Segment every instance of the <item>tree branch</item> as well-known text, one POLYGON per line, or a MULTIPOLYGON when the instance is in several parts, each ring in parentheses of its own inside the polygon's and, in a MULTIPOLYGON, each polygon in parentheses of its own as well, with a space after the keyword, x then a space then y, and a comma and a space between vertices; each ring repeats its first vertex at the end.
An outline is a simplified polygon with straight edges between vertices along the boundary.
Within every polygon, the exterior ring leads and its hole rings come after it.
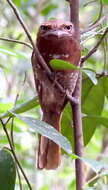
MULTIPOLYGON (((79 76, 78 80, 76 84, 75 90, 73 94, 73 98, 74 97, 79 100, 79 103, 77 104, 73 104, 71 101, 73 116, 73 121, 74 131, 75 153, 76 154, 81 157, 83 156, 83 136, 82 125, 81 108, 81 90, 82 76, 81 72, 79 72, 79 76)), ((79 0, 70 0, 70 17, 71 21, 74 25, 75 27, 76 37, 80 42, 80 37, 79 20, 79 0)), ((81 190, 83 189, 84 181, 84 165, 82 161, 78 159, 75 160, 75 164, 76 182, 76 190, 81 190)))
POLYGON ((74 0, 69 0, 70 6, 70 19, 71 21, 74 25, 76 33, 76 36, 79 41, 80 38, 79 23, 79 0, 76 0, 72 1, 74 0))
POLYGON ((24 45, 32 49, 33 49, 31 45, 28 43, 21 41, 13 39, 6 38, 2 37, 0 37, 0 41, 1 40, 9 42, 12 42, 24 45))

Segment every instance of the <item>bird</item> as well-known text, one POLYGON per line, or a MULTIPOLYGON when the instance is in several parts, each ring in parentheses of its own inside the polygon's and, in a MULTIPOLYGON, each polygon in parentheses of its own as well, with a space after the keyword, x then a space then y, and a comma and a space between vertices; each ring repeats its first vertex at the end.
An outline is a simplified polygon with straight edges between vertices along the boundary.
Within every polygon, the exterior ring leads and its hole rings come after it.
MULTIPOLYGON (((49 78, 46 71, 42 66, 39 61, 34 52, 33 51, 32 58, 32 62, 34 77, 35 82, 40 104, 42 109, 43 115, 42 120, 47 123, 54 127, 56 130, 60 132, 61 128, 60 124, 62 115, 64 108, 68 101, 66 94, 60 91, 58 87, 56 86, 54 81, 57 81, 63 88, 67 92, 71 95, 73 94, 79 74, 79 70, 56 70, 51 67, 50 62, 51 60, 56 59, 64 60, 77 66, 80 66, 80 62, 81 52, 80 44, 76 37, 76 33, 75 31, 74 24, 69 21, 60 20, 59 18, 55 20, 49 20, 41 24, 39 28, 36 41, 36 45, 41 55, 45 61, 48 67, 51 69, 54 79, 53 81, 49 78)), ((58 168, 61 162, 61 151, 60 147, 56 143, 44 136, 40 136, 39 143, 38 151, 37 166, 38 169, 45 169, 50 170, 58 168)))

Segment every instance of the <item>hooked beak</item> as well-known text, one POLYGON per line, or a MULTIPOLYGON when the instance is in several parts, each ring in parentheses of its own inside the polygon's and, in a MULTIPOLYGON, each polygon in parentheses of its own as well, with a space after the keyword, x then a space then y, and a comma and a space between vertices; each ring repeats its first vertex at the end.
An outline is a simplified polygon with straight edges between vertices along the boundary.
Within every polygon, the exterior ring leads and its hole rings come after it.
POLYGON ((51 31, 47 31, 44 35, 46 37, 50 36, 54 36, 58 38, 61 38, 65 36, 69 36, 69 33, 65 31, 61 30, 49 30, 51 31))

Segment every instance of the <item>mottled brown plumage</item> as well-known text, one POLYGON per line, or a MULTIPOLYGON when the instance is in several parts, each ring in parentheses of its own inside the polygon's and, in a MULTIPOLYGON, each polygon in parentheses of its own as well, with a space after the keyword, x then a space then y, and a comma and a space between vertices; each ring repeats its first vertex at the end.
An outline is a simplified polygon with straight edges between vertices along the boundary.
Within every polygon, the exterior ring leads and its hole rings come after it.
MULTIPOLYGON (((44 59, 49 67, 49 61, 53 59, 61 59, 67 61, 76 65, 79 65, 80 55, 80 47, 79 43, 76 39, 74 27, 72 23, 67 21, 57 20, 51 20, 46 22, 41 25, 37 36, 37 39, 36 43, 39 50, 44 59)), ((62 112, 67 102, 66 96, 62 93, 60 91, 56 86, 48 77, 46 72, 42 67, 39 62, 34 53, 33 52, 32 59, 32 63, 34 72, 34 76, 37 90, 39 97, 40 102, 43 113, 43 121, 44 121, 50 124, 54 127, 59 131, 60 131, 60 120, 62 112)), ((60 147, 52 141, 45 137, 41 136, 40 138, 38 156, 38 162, 37 164, 39 169, 43 169, 44 168, 49 169, 53 169, 57 168, 60 163, 60 147)), ((55 80, 57 80, 63 87, 66 90, 72 95, 74 91, 77 79, 78 79, 78 71, 73 70, 67 71, 55 71, 51 71, 54 72, 55 80)))

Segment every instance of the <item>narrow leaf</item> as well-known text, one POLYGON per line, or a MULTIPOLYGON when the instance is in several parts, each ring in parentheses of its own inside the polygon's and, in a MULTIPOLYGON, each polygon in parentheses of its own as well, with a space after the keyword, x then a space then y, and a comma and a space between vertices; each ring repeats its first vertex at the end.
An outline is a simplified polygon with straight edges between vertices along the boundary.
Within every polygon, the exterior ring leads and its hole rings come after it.
POLYGON ((75 65, 63 60, 59 59, 52 59, 49 63, 52 68, 56 70, 80 70, 80 68, 75 65))
POLYGON ((36 132, 41 134, 41 135, 45 136, 53 141, 61 147, 68 153, 72 153, 72 149, 70 143, 66 138, 67 137, 65 137, 58 132, 55 128, 48 124, 42 121, 29 117, 23 117, 11 112, 12 114, 18 118, 23 121, 28 125, 32 127, 36 132))
POLYGON ((38 97, 35 97, 30 100, 22 104, 18 105, 14 108, 7 112, 1 115, 0 118, 4 118, 12 116, 11 112, 18 113, 22 113, 27 111, 39 105, 38 97))
POLYGON ((28 59, 28 55, 26 55, 26 54, 19 51, 17 51, 7 48, 0 46, 0 52, 4 54, 8 55, 22 59, 23 58, 24 59, 28 59))

